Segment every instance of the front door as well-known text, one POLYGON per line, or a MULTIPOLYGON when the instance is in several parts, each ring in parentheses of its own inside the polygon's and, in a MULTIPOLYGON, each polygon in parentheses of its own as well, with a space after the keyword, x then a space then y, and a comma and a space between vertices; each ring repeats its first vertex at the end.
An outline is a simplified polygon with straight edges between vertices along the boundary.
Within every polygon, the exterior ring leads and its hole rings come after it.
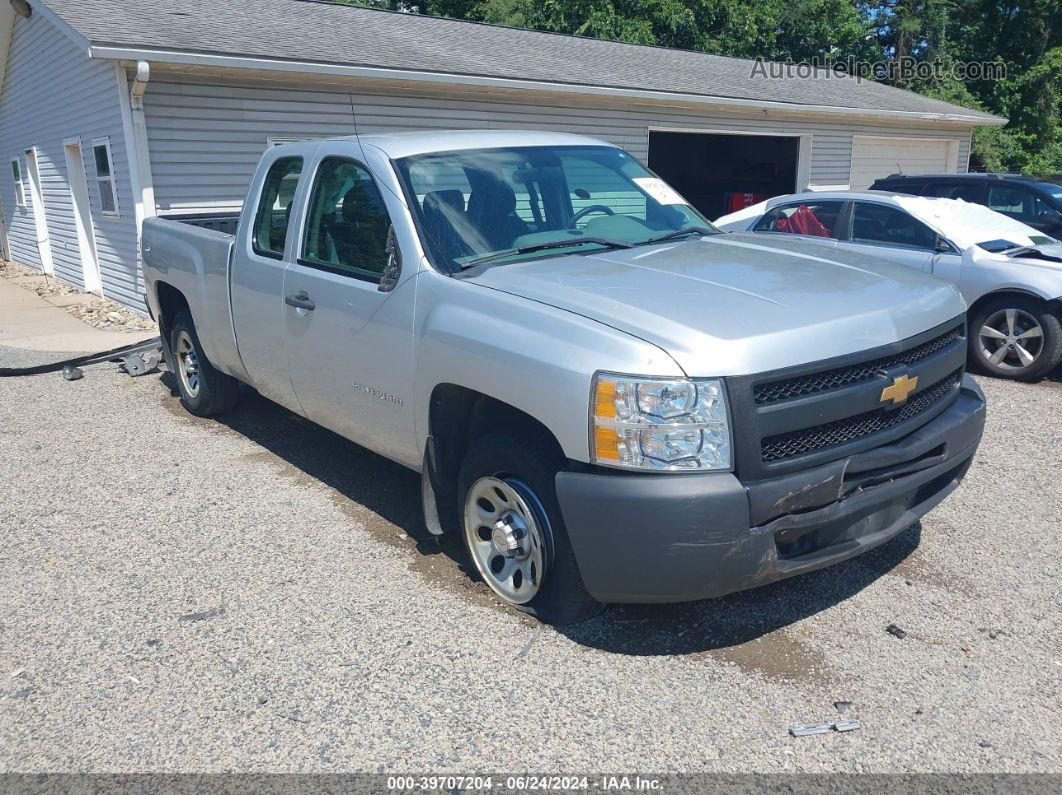
POLYGON ((408 458, 412 442, 412 328, 415 279, 406 280, 392 291, 381 291, 380 282, 388 257, 386 251, 390 220, 387 204, 369 170, 361 162, 339 155, 324 157, 319 163, 304 216, 297 260, 287 266, 284 283, 286 344, 291 377, 298 401, 309 418, 347 438, 397 459, 408 458))
POLYGON ((933 230, 901 209, 888 205, 858 201, 853 203, 840 239, 839 247, 901 264, 927 272, 932 270, 933 257, 936 251, 937 235, 933 230))
POLYGON ((68 179, 83 276, 84 289, 88 292, 94 292, 102 295, 102 287, 97 255, 94 228, 91 216, 87 183, 80 142, 75 140, 64 143, 64 148, 68 179))
POLYGON ((54 268, 51 253, 50 242, 41 180, 40 178, 36 150, 32 148, 25 151, 30 188, 30 197, 34 219, 36 235, 36 242, 43 270, 47 274, 53 274, 54 268))

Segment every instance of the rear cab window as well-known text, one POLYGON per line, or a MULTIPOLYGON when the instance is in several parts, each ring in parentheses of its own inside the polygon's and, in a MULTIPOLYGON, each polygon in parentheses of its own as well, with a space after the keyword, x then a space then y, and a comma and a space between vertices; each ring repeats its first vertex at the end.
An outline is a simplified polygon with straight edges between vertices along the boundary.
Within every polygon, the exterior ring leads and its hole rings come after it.
POLYGON ((762 231, 795 234, 817 237, 834 238, 837 222, 844 205, 843 201, 807 201, 773 208, 761 218, 754 227, 752 231, 762 231))
POLYGON ((303 157, 283 157, 274 162, 270 167, 264 180, 257 207, 252 235, 252 248, 256 254, 273 259, 283 259, 290 219, 292 204, 303 166, 303 157))

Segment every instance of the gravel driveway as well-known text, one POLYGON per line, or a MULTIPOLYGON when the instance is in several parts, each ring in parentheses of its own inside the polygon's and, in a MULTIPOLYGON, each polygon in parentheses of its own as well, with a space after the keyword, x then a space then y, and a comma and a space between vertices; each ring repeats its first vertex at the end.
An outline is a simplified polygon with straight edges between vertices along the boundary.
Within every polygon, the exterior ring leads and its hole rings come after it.
MULTIPOLYGON (((1062 382, 1020 385, 982 379, 991 404, 985 442, 963 487, 914 529, 869 555, 801 578, 728 598, 680 606, 614 608, 580 627, 552 629, 500 606, 467 573, 455 543, 439 544, 421 529, 417 476, 251 394, 223 421, 196 420, 180 408, 167 375, 129 378, 109 364, 86 368, 84 380, 66 383, 56 374, 0 381, 0 769, 11 771, 626 771, 1062 771, 1062 488, 1062 382), (789 724, 836 718, 835 701, 850 701, 863 730, 800 738, 787 735, 789 724), (903 640, 885 632, 890 623, 907 631, 903 640)), ((0 366, 51 357, 0 349, 0 366)))

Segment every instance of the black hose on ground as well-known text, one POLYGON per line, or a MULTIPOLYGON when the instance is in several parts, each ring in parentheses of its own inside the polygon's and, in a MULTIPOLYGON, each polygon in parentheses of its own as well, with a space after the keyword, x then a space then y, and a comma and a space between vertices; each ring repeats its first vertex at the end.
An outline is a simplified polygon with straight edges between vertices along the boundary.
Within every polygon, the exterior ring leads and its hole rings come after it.
POLYGON ((69 366, 75 368, 79 366, 118 360, 133 354, 145 352, 162 347, 161 337, 155 337, 148 340, 97 353, 84 355, 61 361, 27 367, 9 368, 0 368, 0 377, 27 376, 60 371, 69 366))

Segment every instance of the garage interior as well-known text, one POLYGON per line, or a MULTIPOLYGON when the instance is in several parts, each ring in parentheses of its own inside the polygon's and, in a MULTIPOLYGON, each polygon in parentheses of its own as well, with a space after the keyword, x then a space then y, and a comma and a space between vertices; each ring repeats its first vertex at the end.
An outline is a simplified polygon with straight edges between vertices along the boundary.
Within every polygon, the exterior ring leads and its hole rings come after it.
POLYGON ((711 133, 688 133, 649 131, 649 167, 674 187, 704 215, 711 220, 750 204, 797 190, 796 180, 799 146, 799 138, 795 136, 779 136, 711 133))

